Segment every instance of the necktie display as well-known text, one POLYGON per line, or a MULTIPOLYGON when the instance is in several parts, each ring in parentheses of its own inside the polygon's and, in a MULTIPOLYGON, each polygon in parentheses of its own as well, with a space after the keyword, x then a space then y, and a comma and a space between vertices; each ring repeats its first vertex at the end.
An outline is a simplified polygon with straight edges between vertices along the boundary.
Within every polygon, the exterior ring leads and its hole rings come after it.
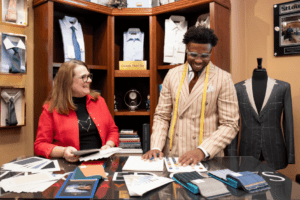
POLYGON ((1 96, 3 99, 8 105, 8 112, 7 117, 5 121, 6 121, 6 126, 13 126, 18 124, 17 117, 16 118, 15 104, 14 104, 16 101, 21 95, 22 94, 20 90, 17 94, 13 95, 15 96, 10 96, 7 92, 3 91, 1 92, 1 96))
POLYGON ((74 26, 71 27, 72 31, 72 40, 74 48, 75 54, 76 61, 77 60, 81 60, 81 56, 80 47, 76 37, 75 28, 74 26))
POLYGON ((11 69, 10 67, 9 71, 11 73, 20 73, 21 71, 20 67, 21 65, 21 61, 20 56, 18 52, 18 49, 20 48, 15 47, 11 49, 15 52, 14 53, 12 57, 11 69))
POLYGON ((17 20, 17 12, 16 7, 17 7, 16 3, 17 4, 16 0, 10 0, 9 3, 8 9, 7 11, 7 15, 5 16, 5 20, 9 22, 16 22, 17 20))
POLYGON ((198 73, 196 72, 194 72, 194 76, 192 80, 190 81, 189 86, 189 91, 191 94, 192 89, 196 83, 198 79, 198 73))

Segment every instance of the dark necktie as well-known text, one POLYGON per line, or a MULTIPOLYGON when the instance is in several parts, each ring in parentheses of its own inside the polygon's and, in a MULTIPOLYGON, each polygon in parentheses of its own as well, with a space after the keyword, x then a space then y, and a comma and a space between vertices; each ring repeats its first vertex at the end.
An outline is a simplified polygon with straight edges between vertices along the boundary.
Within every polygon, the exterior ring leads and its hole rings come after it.
POLYGON ((75 31, 75 27, 73 26, 71 27, 72 31, 72 40, 74 48, 75 54, 76 61, 77 60, 81 60, 81 56, 80 47, 76 37, 75 31))
POLYGON ((189 92, 191 93, 192 90, 198 79, 198 73, 196 72, 194 72, 194 76, 192 80, 190 81, 189 86, 189 92))
POLYGON ((12 62, 11 67, 9 72, 14 73, 20 73, 21 71, 20 67, 21 63, 20 56, 18 52, 18 49, 20 48, 15 47, 13 48, 12 48, 14 52, 13 56, 12 57, 12 62))
POLYGON ((9 100, 8 114, 8 118, 6 120, 6 125, 9 126, 17 125, 18 123, 15 111, 14 101, 13 103, 14 98, 13 100, 12 96, 9 100))

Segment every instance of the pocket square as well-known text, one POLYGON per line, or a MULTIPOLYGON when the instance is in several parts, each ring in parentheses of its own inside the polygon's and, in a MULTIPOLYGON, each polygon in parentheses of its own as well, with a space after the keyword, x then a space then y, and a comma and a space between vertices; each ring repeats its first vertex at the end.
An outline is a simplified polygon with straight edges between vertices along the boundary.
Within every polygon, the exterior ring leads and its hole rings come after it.
POLYGON ((207 93, 213 92, 214 91, 214 87, 211 85, 210 85, 207 90, 207 93))

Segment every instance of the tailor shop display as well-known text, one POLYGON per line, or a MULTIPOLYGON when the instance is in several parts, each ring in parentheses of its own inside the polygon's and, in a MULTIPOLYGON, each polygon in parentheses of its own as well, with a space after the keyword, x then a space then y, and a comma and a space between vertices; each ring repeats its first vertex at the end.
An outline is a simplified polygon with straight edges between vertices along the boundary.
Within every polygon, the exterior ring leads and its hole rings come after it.
POLYGON ((140 105, 142 101, 142 98, 141 93, 134 89, 132 89, 127 92, 126 93, 124 97, 125 104, 127 105, 130 111, 135 111, 137 110, 139 105, 140 105))

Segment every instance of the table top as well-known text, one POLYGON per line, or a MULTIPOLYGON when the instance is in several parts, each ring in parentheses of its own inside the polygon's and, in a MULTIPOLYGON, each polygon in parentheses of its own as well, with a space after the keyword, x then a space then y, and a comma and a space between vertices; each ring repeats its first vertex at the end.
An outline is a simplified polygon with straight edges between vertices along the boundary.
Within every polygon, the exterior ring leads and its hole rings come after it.
MULTIPOLYGON (((250 171, 256 173, 264 178, 272 189, 265 191, 251 194, 239 189, 236 189, 226 185, 232 196, 217 199, 268 199, 268 200, 272 199, 277 200, 300 199, 300 185, 292 180, 269 167, 265 164, 252 157, 218 157, 201 163, 210 171, 227 168, 235 172, 250 171)), ((122 169, 128 157, 121 154, 107 158, 107 163, 105 169, 108 174, 108 181, 101 180, 95 194, 94 199, 156 199, 164 200, 169 199, 189 199, 193 200, 200 199, 205 199, 199 195, 195 195, 180 185, 174 182, 168 184, 146 193, 141 197, 129 197, 125 182, 115 182, 112 180, 115 172, 122 172, 122 169)), ((54 199, 61 186, 62 186, 65 181, 61 179, 43 192, 35 193, 5 193, 1 187, 0 190, 0 198, 3 199, 7 198, 42 199, 54 199)), ((72 172, 80 163, 70 163, 62 159, 57 159, 62 170, 58 173, 72 172)), ((165 168, 163 172, 151 172, 159 175, 157 176, 169 177, 169 173, 165 168)))

